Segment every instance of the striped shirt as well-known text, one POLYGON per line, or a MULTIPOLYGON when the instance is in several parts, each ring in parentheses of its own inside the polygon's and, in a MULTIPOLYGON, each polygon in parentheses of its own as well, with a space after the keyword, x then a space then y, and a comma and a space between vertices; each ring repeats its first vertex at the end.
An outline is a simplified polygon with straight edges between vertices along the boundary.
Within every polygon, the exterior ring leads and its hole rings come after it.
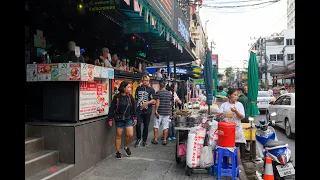
POLYGON ((158 106, 158 111, 159 115, 165 116, 169 116, 171 111, 171 103, 172 95, 170 91, 164 90, 160 90, 156 92, 155 100, 159 99, 160 101, 159 108, 158 106))

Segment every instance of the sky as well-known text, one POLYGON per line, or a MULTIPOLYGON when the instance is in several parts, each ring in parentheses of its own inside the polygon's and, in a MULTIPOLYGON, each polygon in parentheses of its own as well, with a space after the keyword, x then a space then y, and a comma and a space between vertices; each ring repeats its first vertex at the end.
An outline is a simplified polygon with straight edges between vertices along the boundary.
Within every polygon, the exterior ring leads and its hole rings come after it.
MULTIPOLYGON (((249 60, 249 44, 254 42, 254 40, 250 40, 250 37, 257 37, 269 36, 275 32, 279 33, 287 27, 287 18, 286 14, 287 10, 287 0, 280 0, 280 1, 266 7, 242 13, 221 13, 226 10, 220 10, 204 7, 200 8, 200 17, 203 27, 205 27, 205 21, 209 20, 207 23, 207 27, 209 46, 212 40, 216 43, 214 51, 213 49, 213 54, 218 54, 219 58, 219 71, 220 73, 224 71, 224 69, 220 69, 232 66, 235 67, 243 68, 244 64, 244 60, 249 60)), ((240 0, 216 0, 216 2, 227 2, 238 1, 240 0)), ((241 8, 227 11, 243 11, 241 8)), ((203 4, 208 4, 209 0, 203 0, 203 4)), ((230 6, 235 4, 226 4, 230 6)), ((218 6, 222 4, 214 4, 218 6)))

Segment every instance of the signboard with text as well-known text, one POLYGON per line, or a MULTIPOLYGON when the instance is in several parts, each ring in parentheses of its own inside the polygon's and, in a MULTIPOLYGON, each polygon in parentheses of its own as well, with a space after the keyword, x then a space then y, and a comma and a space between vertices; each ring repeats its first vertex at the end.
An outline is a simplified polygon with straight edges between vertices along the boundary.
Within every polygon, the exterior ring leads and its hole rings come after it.
POLYGON ((87 7, 89 11, 93 12, 102 11, 114 10, 119 9, 120 5, 120 0, 92 0, 86 4, 86 8, 87 7))

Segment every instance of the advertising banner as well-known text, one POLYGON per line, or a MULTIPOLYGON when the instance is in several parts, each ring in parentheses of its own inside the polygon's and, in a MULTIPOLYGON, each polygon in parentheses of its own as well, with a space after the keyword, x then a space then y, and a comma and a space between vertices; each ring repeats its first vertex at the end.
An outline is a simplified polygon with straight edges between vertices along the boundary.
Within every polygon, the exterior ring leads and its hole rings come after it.
POLYGON ((107 115, 109 110, 109 94, 108 87, 109 85, 108 80, 104 80, 106 81, 98 81, 90 82, 82 81, 80 82, 79 107, 79 120, 82 120, 96 117, 104 115, 107 115))
POLYGON ((173 20, 174 10, 173 5, 175 1, 176 0, 147 0, 147 1, 152 7, 161 17, 168 26, 172 29, 173 27, 173 20))

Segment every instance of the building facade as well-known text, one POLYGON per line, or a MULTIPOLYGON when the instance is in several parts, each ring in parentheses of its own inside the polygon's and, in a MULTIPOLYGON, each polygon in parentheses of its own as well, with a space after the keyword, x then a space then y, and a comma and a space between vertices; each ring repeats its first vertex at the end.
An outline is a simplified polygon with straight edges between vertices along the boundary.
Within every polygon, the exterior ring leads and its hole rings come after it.
POLYGON ((287 0, 287 29, 294 29, 295 27, 295 0, 287 0))
POLYGON ((257 58, 259 70, 259 79, 264 83, 271 86, 274 82, 273 80, 284 75, 287 75, 294 72, 293 65, 295 62, 295 29, 285 29, 279 34, 275 33, 271 36, 259 38, 252 46, 257 52, 257 58))

